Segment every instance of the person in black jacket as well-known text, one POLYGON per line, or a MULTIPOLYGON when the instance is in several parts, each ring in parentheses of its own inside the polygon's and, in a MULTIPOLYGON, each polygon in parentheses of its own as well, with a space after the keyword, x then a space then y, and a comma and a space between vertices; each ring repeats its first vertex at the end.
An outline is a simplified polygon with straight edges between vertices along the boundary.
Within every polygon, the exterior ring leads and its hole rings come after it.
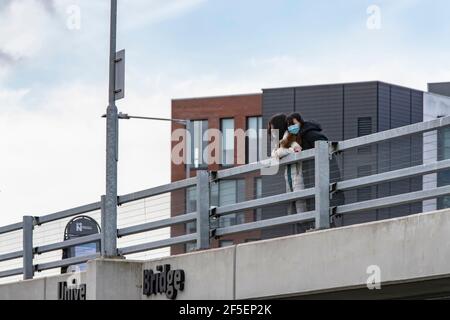
MULTIPOLYGON (((288 128, 289 127, 295 125, 300 125, 299 138, 302 150, 307 150, 315 148, 315 141, 329 141, 328 137, 322 133, 322 128, 320 124, 312 121, 305 121, 299 113, 293 113, 286 118, 288 128)), ((305 161, 303 165, 303 174, 305 182, 305 188, 309 188, 314 187, 314 161, 305 161)), ((340 181, 341 175, 337 159, 334 155, 330 162, 330 182, 332 183, 340 181)), ((334 196, 330 203, 330 206, 338 206, 345 203, 345 198, 342 191, 334 196)), ((312 211, 314 206, 313 200, 307 203, 308 211, 312 211)))
POLYGON ((328 139, 322 132, 321 125, 312 121, 304 121, 299 113, 294 113, 287 117, 287 125, 289 126, 296 125, 300 125, 300 130, 299 135, 301 139, 301 144, 302 150, 306 150, 313 149, 316 141, 328 141, 328 139))

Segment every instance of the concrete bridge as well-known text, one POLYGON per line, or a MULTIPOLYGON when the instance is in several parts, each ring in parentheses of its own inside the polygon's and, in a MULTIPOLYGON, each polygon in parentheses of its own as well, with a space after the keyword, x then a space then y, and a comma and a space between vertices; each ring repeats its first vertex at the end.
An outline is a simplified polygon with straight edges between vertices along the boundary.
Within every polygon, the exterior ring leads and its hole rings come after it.
MULTIPOLYGON (((445 298, 450 296, 450 209, 435 212, 329 230, 317 231, 305 234, 164 258, 150 261, 107 260, 103 259, 88 261, 88 270, 79 274, 78 284, 86 285, 74 295, 65 298, 74 298, 81 294, 87 299, 168 299, 168 288, 177 291, 176 299, 263 299, 267 298, 284 299, 340 299, 445 298), (157 266, 170 266, 171 274, 166 272, 157 266), (376 290, 378 280, 381 288, 376 290), (149 272, 155 277, 150 277, 149 272)), ((70 276, 62 275, 7 284, 0 286, 0 299, 58 299, 58 287, 70 276)))

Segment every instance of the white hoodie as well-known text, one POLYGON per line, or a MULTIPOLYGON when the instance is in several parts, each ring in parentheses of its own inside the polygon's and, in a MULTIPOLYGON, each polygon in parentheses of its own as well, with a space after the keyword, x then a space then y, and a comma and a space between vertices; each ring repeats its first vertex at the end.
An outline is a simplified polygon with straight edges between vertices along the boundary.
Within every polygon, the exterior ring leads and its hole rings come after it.
MULTIPOLYGON (((286 190, 288 192, 300 191, 305 189, 303 176, 302 169, 302 162, 298 162, 286 166, 285 170, 286 190)), ((272 152, 272 157, 277 159, 281 159, 291 154, 295 153, 296 148, 297 149, 301 150, 301 146, 296 142, 292 142, 289 148, 285 148, 281 147, 275 148, 272 152)), ((306 204, 305 200, 296 200, 295 203, 297 213, 306 212, 306 204)), ((282 139, 286 139, 288 135, 287 131, 282 139)), ((292 214, 292 212, 289 213, 292 214)))

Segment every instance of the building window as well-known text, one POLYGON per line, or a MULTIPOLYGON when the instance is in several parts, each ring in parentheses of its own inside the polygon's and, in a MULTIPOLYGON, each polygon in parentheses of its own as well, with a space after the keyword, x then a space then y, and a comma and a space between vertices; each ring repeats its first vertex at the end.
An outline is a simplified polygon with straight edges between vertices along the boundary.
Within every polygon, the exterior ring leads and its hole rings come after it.
MULTIPOLYGON (((196 187, 194 186, 186 189, 186 213, 191 213, 196 211, 197 210, 196 187)), ((196 223, 197 222, 194 221, 186 223, 186 234, 191 234, 196 232, 196 223)))
MULTIPOLYGON (((262 177, 261 179, 260 177, 255 179, 255 189, 254 187, 255 193, 255 199, 259 199, 262 198, 262 177)), ((259 208, 254 210, 254 221, 258 221, 262 220, 262 208, 259 208)))
MULTIPOLYGON (((245 201, 245 181, 246 180, 242 179, 237 180, 222 180, 218 183, 211 185, 211 206, 224 206, 234 204, 245 201)), ((245 223, 245 213, 235 213, 220 217, 219 222, 219 227, 226 227, 234 225, 239 224, 245 223)))
POLYGON ((247 117, 247 131, 248 135, 247 137, 246 152, 247 158, 246 156, 247 163, 252 163, 257 162, 262 160, 262 136, 263 132, 262 127, 262 117, 247 117))
POLYGON ((222 141, 221 145, 222 147, 222 154, 221 161, 222 165, 229 166, 234 165, 234 139, 235 134, 234 127, 234 119, 221 119, 221 123, 222 141))
POLYGON ((185 246, 185 251, 186 253, 191 252, 197 251, 196 250, 196 243, 194 242, 189 242, 191 243, 186 243, 185 246))
POLYGON ((219 242, 219 246, 222 247, 227 247, 235 245, 233 244, 235 243, 231 240, 222 240, 219 242))
POLYGON ((362 118, 358 118, 358 137, 360 137, 372 134, 372 118, 370 117, 360 117, 362 118))
POLYGON ((236 215, 236 225, 243 224, 247 223, 245 221, 245 213, 239 213, 237 214, 236 215))
POLYGON ((207 167, 208 159, 203 158, 204 151, 208 143, 207 139, 204 139, 206 133, 208 129, 208 120, 197 120, 191 122, 191 126, 190 131, 191 139, 192 141, 190 150, 191 164, 193 164, 194 168, 203 168, 207 167))

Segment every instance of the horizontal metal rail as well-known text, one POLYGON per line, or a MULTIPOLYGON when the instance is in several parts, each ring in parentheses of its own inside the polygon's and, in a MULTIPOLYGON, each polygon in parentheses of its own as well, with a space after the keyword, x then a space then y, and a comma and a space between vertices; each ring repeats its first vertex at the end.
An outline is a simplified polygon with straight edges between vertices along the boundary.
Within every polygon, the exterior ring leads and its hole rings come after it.
POLYGON ((450 117, 446 117, 426 122, 418 123, 385 131, 380 132, 373 134, 357 138, 344 141, 338 143, 338 147, 337 151, 342 151, 354 148, 365 146, 398 138, 431 131, 450 125, 450 117))
POLYGON ((129 227, 118 229, 118 237, 127 236, 140 233, 159 229, 183 223, 194 221, 197 219, 198 214, 196 212, 192 213, 186 214, 166 219, 129 227))
MULTIPOLYGON (((431 121, 415 124, 340 142, 334 145, 335 149, 329 151, 343 151, 404 137, 428 132, 450 126, 450 116, 431 121)), ((450 159, 437 162, 391 171, 339 182, 335 186, 338 191, 351 190, 369 186, 433 173, 450 168, 450 159)), ((432 189, 419 191, 338 206, 335 214, 346 214, 384 208, 427 200, 450 194, 450 185, 432 189)), ((211 176, 211 181, 232 178, 261 170, 276 171, 283 166, 294 163, 314 159, 316 155, 316 150, 308 150, 298 153, 292 154, 280 160, 272 159, 219 171, 211 176)), ((214 217, 220 217, 225 215, 308 198, 316 196, 316 187, 304 190, 280 194, 215 208, 211 210, 214 217)), ((312 211, 216 229, 214 234, 218 237, 233 234, 316 220, 320 219, 318 211, 312 211)), ((180 190, 199 185, 198 176, 188 179, 124 195, 118 197, 118 204, 122 205, 131 202, 180 190)), ((118 237, 122 237, 173 226, 198 220, 200 213, 194 212, 161 220, 123 228, 117 230, 118 237)), ((118 250, 120 255, 127 255, 182 244, 199 241, 198 234, 196 233, 125 247, 118 250)), ((35 218, 35 224, 39 225, 95 211, 101 210, 101 201, 35 218)), ((101 241, 101 234, 89 236, 37 247, 33 248, 34 254, 40 254, 92 242, 101 241)), ((34 265, 34 270, 39 271, 82 263, 97 258, 99 254, 73 258, 34 265)), ((22 230, 24 226, 22 222, 0 227, 0 235, 22 230)), ((0 255, 0 261, 19 259, 26 255, 23 250, 0 255)), ((0 272, 0 277, 7 277, 22 274, 28 269, 19 268, 0 272)), ((205 209, 199 210, 205 218, 201 222, 208 223, 208 205, 200 206, 205 203, 197 199, 197 206, 205 209)), ((208 178, 203 184, 204 195, 208 190, 208 178)), ((23 265, 32 266, 32 258, 28 257, 29 263, 23 265)), ((31 246, 24 245, 28 252, 32 250, 31 246)), ((323 185, 322 191, 326 189, 328 179, 323 185)), ((206 244, 208 239, 208 233, 206 232, 206 244)), ((32 228, 28 228, 28 232, 32 232, 32 228)))
POLYGON ((263 169, 267 169, 272 168, 278 166, 282 166, 290 164, 301 161, 305 161, 307 160, 314 159, 314 150, 312 149, 289 155, 284 158, 280 160, 276 160, 271 158, 259 162, 218 171, 216 176, 216 180, 229 178, 240 175, 256 171, 263 169))
POLYGON ((159 195, 182 189, 196 185, 198 179, 194 178, 191 178, 152 188, 145 190, 137 192, 132 193, 118 197, 118 204, 120 205, 131 202, 143 199, 150 197, 159 195))
POLYGON ((41 246, 35 248, 35 253, 40 254, 57 250, 68 248, 73 246, 78 245, 89 243, 101 240, 101 234, 95 234, 93 235, 87 236, 61 242, 47 245, 41 246))
POLYGON ((13 276, 20 275, 23 273, 23 268, 16 268, 18 269, 14 269, 5 271, 1 271, 0 274, 0 278, 4 278, 13 276))
POLYGON ((368 176, 340 182, 337 183, 337 190, 347 190, 359 188, 402 179, 410 178, 416 176, 438 172, 438 171, 450 168, 450 159, 442 161, 410 167, 393 171, 386 172, 378 174, 368 176))
POLYGON ((98 210, 102 209, 101 208, 101 202, 96 202, 90 204, 62 211, 44 216, 36 217, 36 223, 39 225, 50 222, 62 219, 79 215, 98 210))
POLYGON ((286 225, 309 221, 313 221, 317 218, 317 214, 316 210, 311 212, 299 213, 297 214, 284 216, 255 222, 226 227, 216 229, 215 236, 222 236, 239 233, 251 231, 256 230, 260 230, 278 226, 286 225))
POLYGON ((35 265, 35 270, 37 271, 41 271, 62 267, 66 267, 72 265, 74 265, 87 262, 87 261, 96 259, 96 258, 100 257, 100 254, 96 254, 94 255, 90 255, 81 257, 71 258, 61 260, 52 262, 39 264, 35 265))
POLYGON ((173 245, 189 243, 190 242, 195 242, 197 239, 197 233, 171 238, 138 245, 126 247, 124 248, 118 249, 119 255, 124 255, 136 253, 158 249, 168 247, 173 245))
POLYGON ((13 252, 5 254, 0 255, 0 262, 5 261, 17 259, 22 257, 23 255, 23 251, 15 251, 17 252, 13 252))
POLYGON ((9 225, 2 227, 0 227, 0 234, 3 234, 12 232, 22 230, 23 226, 22 222, 18 223, 17 223, 9 225))
POLYGON ((358 212, 370 209, 378 209, 390 207, 396 205, 408 204, 413 202, 431 199, 441 196, 450 194, 450 186, 441 187, 428 190, 424 190, 408 193, 387 197, 361 202, 349 204, 337 207, 336 212, 338 214, 345 214, 358 212))
POLYGON ((214 209, 214 215, 220 216, 236 212, 253 209, 260 208, 265 206, 279 204, 312 197, 315 195, 315 189, 313 188, 303 190, 281 194, 247 201, 235 204, 218 207, 214 209))

